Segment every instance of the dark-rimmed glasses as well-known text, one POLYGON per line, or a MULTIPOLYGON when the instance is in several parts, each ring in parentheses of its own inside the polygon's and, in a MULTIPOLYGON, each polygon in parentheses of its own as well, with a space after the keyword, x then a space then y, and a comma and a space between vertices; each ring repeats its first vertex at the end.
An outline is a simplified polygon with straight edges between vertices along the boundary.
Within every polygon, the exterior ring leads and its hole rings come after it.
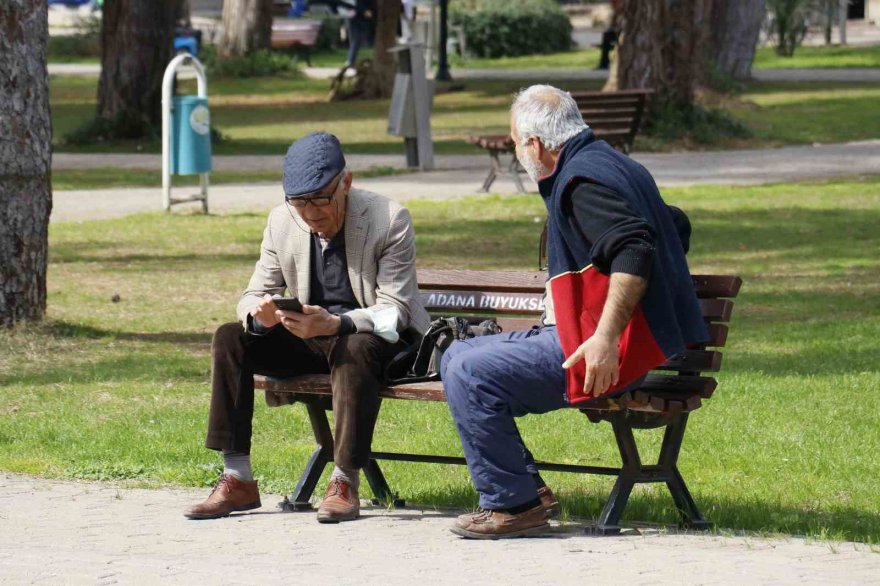
POLYGON ((341 183, 343 174, 341 173, 329 195, 319 195, 321 191, 314 195, 290 196, 285 195, 286 202, 297 209, 305 208, 309 204, 318 207, 326 207, 332 202, 341 183))

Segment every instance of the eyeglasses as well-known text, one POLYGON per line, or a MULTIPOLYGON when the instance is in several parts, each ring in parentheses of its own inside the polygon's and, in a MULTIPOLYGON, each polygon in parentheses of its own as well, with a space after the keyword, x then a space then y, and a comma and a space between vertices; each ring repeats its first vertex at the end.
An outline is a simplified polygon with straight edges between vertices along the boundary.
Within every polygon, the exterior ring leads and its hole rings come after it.
POLYGON ((342 181, 342 176, 341 174, 329 195, 295 196, 285 196, 286 202, 297 209, 303 209, 309 204, 310 204, 316 207, 325 207, 329 205, 334 198, 337 190, 342 181))

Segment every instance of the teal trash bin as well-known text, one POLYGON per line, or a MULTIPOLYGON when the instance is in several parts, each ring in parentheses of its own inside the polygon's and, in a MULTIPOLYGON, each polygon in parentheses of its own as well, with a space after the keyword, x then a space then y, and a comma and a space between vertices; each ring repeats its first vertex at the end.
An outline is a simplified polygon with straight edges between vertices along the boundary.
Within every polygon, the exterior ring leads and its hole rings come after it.
POLYGON ((189 175, 209 172, 212 168, 210 130, 210 117, 207 98, 195 96, 175 96, 173 100, 173 112, 171 125, 170 152, 171 174, 182 175, 189 175))

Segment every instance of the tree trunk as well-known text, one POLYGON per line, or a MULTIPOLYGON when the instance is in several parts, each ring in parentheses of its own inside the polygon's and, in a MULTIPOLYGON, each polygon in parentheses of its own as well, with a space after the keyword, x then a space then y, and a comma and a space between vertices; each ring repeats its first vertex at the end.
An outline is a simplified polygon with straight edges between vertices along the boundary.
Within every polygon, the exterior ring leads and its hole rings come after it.
POLYGON ((102 38, 102 68, 98 91, 98 117, 117 122, 116 135, 121 138, 140 138, 161 122, 161 84, 164 71, 173 54, 174 19, 179 12, 180 0, 106 0, 103 7, 102 38))
POLYGON ((269 49, 271 36, 273 0, 224 0, 223 7, 223 34, 220 41, 219 52, 220 56, 224 58, 244 56, 260 49, 269 49))
POLYGON ((711 0, 640 0, 625 2, 622 31, 619 43, 618 82, 619 89, 653 88, 662 96, 663 100, 685 105, 693 104, 695 88, 704 81, 709 17, 711 13, 711 0))
POLYGON ((837 9, 837 0, 824 0, 824 37, 826 45, 831 45, 832 43, 833 26, 837 9))
POLYGON ((364 81, 364 98, 386 98, 391 96, 396 71, 394 57, 387 51, 396 45, 397 28, 401 10, 401 0, 378 0, 376 4, 377 10, 375 17, 377 21, 372 64, 369 74, 364 81))
POLYGON ((765 0, 716 0, 713 8, 711 37, 714 45, 714 63, 718 72, 736 81, 743 81, 751 78, 751 69, 755 54, 758 37, 765 12, 765 0))
POLYGON ((51 164, 51 120, 49 110, 47 60, 48 25, 46 0, 4 0, 0 5, 0 324, 9 327, 20 321, 42 319, 46 308, 46 277, 48 242, 48 223, 52 205, 50 174, 51 164))

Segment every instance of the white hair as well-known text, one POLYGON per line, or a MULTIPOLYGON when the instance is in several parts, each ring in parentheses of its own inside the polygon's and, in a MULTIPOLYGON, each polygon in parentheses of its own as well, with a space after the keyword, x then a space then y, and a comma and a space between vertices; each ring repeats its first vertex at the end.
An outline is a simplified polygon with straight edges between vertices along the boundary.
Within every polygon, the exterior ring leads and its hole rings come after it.
POLYGON ((533 85, 516 94, 511 109, 515 122, 515 129, 518 139, 524 144, 532 137, 538 138, 547 150, 554 151, 558 150, 569 140, 587 128, 575 101, 569 93, 549 85, 533 85))

